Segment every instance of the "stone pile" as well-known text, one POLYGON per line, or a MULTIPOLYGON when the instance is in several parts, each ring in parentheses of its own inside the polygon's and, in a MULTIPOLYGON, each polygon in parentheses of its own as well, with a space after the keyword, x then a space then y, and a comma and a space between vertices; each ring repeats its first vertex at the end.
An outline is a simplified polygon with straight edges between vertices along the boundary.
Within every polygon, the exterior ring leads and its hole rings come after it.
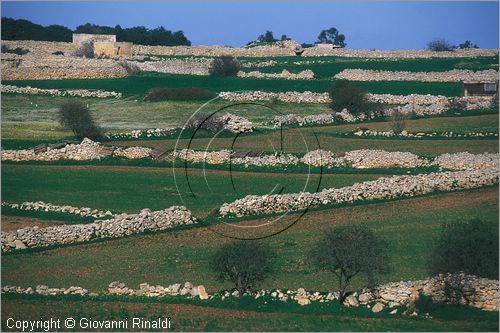
POLYGON ((310 70, 304 70, 296 74, 292 73, 285 69, 278 73, 265 73, 258 71, 253 71, 247 72, 239 71, 237 75, 243 78, 267 78, 276 79, 297 80, 305 80, 314 79, 314 72, 310 70))
POLYGON ((304 164, 316 167, 327 166, 331 167, 334 166, 339 166, 344 164, 342 158, 335 157, 332 152, 319 149, 317 150, 311 151, 305 154, 300 160, 304 164))
POLYGON ((44 161, 52 161, 65 159, 70 160, 90 160, 99 159, 110 156, 122 157, 130 159, 137 159, 150 157, 153 151, 151 148, 143 147, 133 147, 121 148, 102 146, 99 142, 95 142, 85 137, 80 144, 67 144, 55 145, 61 148, 51 148, 51 145, 41 147, 39 152, 37 147, 32 149, 18 150, 3 150, 1 159, 5 161, 27 161, 31 160, 44 161))
POLYGON ((500 155, 491 153, 475 154, 471 154, 467 152, 461 152, 452 154, 446 153, 441 155, 435 158, 432 164, 438 166, 441 168, 451 170, 460 170, 475 169, 479 170, 486 169, 499 169, 500 155))
POLYGON ((97 98, 121 98, 123 94, 112 91, 94 90, 83 89, 69 90, 47 89, 35 88, 28 86, 24 87, 20 87, 12 85, 1 85, 0 90, 3 93, 15 93, 22 94, 39 95, 62 96, 94 97, 97 98))
POLYGON ((145 147, 129 147, 127 148, 118 148, 114 150, 113 154, 114 156, 123 157, 129 159, 139 159, 143 158, 150 157, 153 150, 153 149, 145 147))
POLYGON ((22 249, 47 246, 68 244, 91 241, 98 239, 113 238, 142 233, 146 231, 159 231, 178 226, 196 223, 196 221, 189 210, 182 206, 174 206, 160 211, 151 211, 148 209, 144 209, 138 214, 129 214, 123 213, 107 220, 97 220, 93 223, 85 224, 72 224, 40 228, 36 226, 1 233, 1 240, 2 252, 7 252, 16 249, 22 249))
POLYGON ((299 126, 316 125, 332 124, 335 122, 333 114, 320 114, 308 115, 304 116, 293 114, 287 114, 285 115, 275 116, 269 121, 264 124, 266 125, 270 125, 274 127, 278 127, 282 125, 297 125, 299 126))
POLYGON ((451 191, 477 188, 498 183, 498 168, 479 169, 469 169, 464 171, 442 172, 425 174, 383 177, 372 181, 368 181, 341 188, 328 188, 316 193, 302 192, 290 194, 260 195, 250 195, 230 203, 224 203, 219 210, 220 217, 233 216, 240 217, 249 215, 272 214, 305 209, 318 206, 376 200, 387 200, 399 198, 411 197, 443 191, 451 191))
POLYGON ((123 295, 130 295, 151 297, 174 296, 178 295, 192 297, 198 297, 203 300, 210 298, 204 286, 200 285, 194 286, 191 282, 186 282, 183 284, 173 284, 166 287, 158 285, 156 286, 149 285, 148 283, 141 283, 138 289, 135 290, 126 286, 124 282, 114 281, 109 284, 108 291, 110 294, 123 295))
POLYGON ((278 61, 272 60, 268 60, 266 61, 247 61, 241 62, 241 67, 246 68, 252 68, 254 67, 259 68, 266 67, 270 67, 278 65, 278 61))
POLYGON ((86 207, 75 207, 68 205, 55 205, 51 203, 46 203, 42 201, 32 202, 27 201, 20 204, 3 202, 2 201, 1 205, 16 209, 31 211, 58 212, 79 215, 83 217, 90 217, 97 218, 112 217, 115 215, 109 211, 103 211, 86 207))
POLYGON ((396 71, 384 71, 357 69, 344 69, 343 71, 335 75, 335 79, 343 79, 353 81, 410 81, 433 82, 459 82, 466 81, 489 82, 494 82, 498 81, 498 72, 494 70, 473 71, 469 70, 454 70, 443 72, 418 72, 396 71))
POLYGON ((232 157, 230 161, 232 164, 243 165, 247 167, 250 165, 255 166, 262 167, 279 166, 296 165, 300 160, 299 158, 291 154, 281 153, 276 153, 271 155, 263 155, 256 157, 247 156, 243 157, 232 157))
POLYGON ((150 129, 143 129, 133 130, 129 132, 115 133, 110 133, 106 135, 106 137, 112 139, 135 138, 147 138, 158 137, 171 136, 175 128, 152 128, 150 129))
POLYGON ((37 285, 34 290, 32 287, 23 288, 19 286, 14 286, 6 285, 1 288, 2 293, 34 294, 45 295, 87 295, 89 294, 88 290, 81 287, 75 286, 71 286, 68 288, 50 288, 45 285, 37 285))
POLYGON ((48 55, 41 57, 31 53, 22 56, 22 60, 18 66, 14 66, 12 62, 2 61, 1 66, 3 80, 48 80, 71 79, 108 78, 124 77, 128 75, 127 71, 115 60, 109 59, 89 59, 85 58, 48 55))
POLYGON ((428 133, 424 132, 410 133, 405 130, 398 134, 391 130, 387 131, 380 131, 365 129, 358 129, 351 132, 345 132, 344 135, 353 135, 361 137, 365 136, 368 137, 378 136, 379 137, 399 137, 417 139, 421 139, 430 137, 435 138, 475 138, 498 137, 498 133, 492 132, 468 132, 464 133, 448 132, 436 132, 428 133))
MULTIPOLYGON (((448 303, 453 302, 471 306, 485 310, 498 311, 499 307, 499 283, 495 280, 491 280, 461 273, 455 274, 441 274, 437 276, 423 280, 394 282, 378 286, 372 290, 364 291, 374 299, 385 304, 391 304, 401 305, 417 299, 420 293, 429 296, 435 301, 448 303), (447 288, 454 288, 462 294, 457 299, 448 293, 447 288)), ((366 303, 360 299, 361 305, 366 303)))
POLYGON ((187 59, 165 59, 158 61, 147 61, 143 62, 133 61, 131 63, 135 64, 141 71, 156 72, 162 73, 175 74, 194 75, 205 76, 209 75, 209 70, 212 60, 213 59, 207 58, 189 58, 187 59))
POLYGON ((224 125, 224 129, 229 131, 233 133, 237 133, 252 132, 253 130, 253 126, 252 122, 247 119, 247 118, 229 113, 227 113, 217 118, 217 121, 221 121, 224 125))
POLYGON ((97 142, 95 142, 85 137, 80 144, 68 144, 61 148, 52 148, 49 146, 38 152, 34 149, 18 150, 3 150, 1 158, 2 160, 23 161, 27 160, 50 161, 63 159, 78 160, 90 160, 103 158, 112 154, 112 150, 102 146, 97 142))
POLYGON ((382 150, 376 150, 360 149, 362 150, 357 150, 346 152, 343 158, 343 162, 347 166, 358 169, 379 168, 390 168, 394 167, 405 168, 416 168, 430 165, 428 161, 410 152, 390 152, 382 150))
POLYGON ((236 101, 266 101, 277 100, 288 103, 327 103, 331 101, 328 93, 316 93, 308 91, 302 92, 291 91, 287 92, 274 92, 252 91, 247 91, 243 92, 220 92, 219 97, 225 100, 236 101))

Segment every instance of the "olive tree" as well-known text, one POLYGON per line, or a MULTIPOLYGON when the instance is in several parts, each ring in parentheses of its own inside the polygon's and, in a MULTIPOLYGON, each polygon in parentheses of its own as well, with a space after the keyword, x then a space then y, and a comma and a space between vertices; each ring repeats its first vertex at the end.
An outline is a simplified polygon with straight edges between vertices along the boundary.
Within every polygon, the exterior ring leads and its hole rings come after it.
POLYGON ((428 262, 428 268, 431 274, 464 272, 486 278, 494 279, 498 279, 499 255, 499 246, 498 225, 494 223, 486 223, 475 219, 467 222, 450 222, 443 225, 440 236, 436 240, 432 249, 429 253, 428 262))
POLYGON ((216 274, 216 278, 221 282, 228 281, 233 283, 238 291, 239 295, 243 295, 246 292, 254 292, 258 285, 268 276, 274 271, 274 260, 276 256, 271 247, 264 243, 252 240, 253 241, 238 241, 226 244, 217 250, 210 260, 209 264, 212 271, 216 274))
POLYGON ((386 273, 388 270, 388 247, 386 242, 380 239, 367 227, 354 225, 340 226, 326 232, 324 236, 313 249, 311 255, 311 262, 317 270, 334 273, 337 278, 339 294, 339 302, 342 303, 346 296, 346 290, 354 277, 361 274, 366 276, 371 284, 373 283, 375 274, 380 273, 386 273))
POLYGON ((81 101, 75 100, 70 100, 63 103, 58 110, 58 120, 61 125, 70 129, 77 138, 82 138, 87 137, 91 139, 102 139, 103 136, 99 127, 95 123, 91 116, 88 108, 81 101))

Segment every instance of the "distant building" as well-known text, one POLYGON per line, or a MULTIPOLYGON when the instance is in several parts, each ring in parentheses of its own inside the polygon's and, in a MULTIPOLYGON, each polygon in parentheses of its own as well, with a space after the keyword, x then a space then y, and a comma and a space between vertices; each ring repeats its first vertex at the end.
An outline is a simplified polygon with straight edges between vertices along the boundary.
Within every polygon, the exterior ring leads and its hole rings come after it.
POLYGON ((111 57, 128 56, 132 55, 132 43, 124 42, 116 42, 116 35, 94 34, 81 34, 73 33, 73 44, 81 45, 90 42, 94 43, 93 44, 94 57, 111 57))
POLYGON ((498 90, 498 82, 463 82, 463 86, 462 93, 463 96, 487 96, 494 95, 498 90))
POLYGON ((94 42, 94 57, 112 57, 127 56, 132 55, 132 43, 124 42, 112 42, 101 41, 97 42, 94 42))
POLYGON ((73 45, 74 44, 83 44, 87 42, 116 42, 116 35, 94 34, 77 33, 73 33, 72 38, 73 45))

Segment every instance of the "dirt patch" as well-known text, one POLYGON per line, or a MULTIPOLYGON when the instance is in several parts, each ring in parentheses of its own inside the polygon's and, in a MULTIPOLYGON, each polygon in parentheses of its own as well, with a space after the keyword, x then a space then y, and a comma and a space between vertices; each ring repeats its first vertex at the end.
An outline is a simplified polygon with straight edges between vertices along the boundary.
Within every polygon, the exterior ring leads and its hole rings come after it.
POLYGON ((13 231, 21 228, 38 226, 39 227, 45 227, 53 225, 59 225, 63 222, 54 220, 45 220, 37 218, 31 217, 27 217, 13 216, 1 215, 1 231, 13 231))

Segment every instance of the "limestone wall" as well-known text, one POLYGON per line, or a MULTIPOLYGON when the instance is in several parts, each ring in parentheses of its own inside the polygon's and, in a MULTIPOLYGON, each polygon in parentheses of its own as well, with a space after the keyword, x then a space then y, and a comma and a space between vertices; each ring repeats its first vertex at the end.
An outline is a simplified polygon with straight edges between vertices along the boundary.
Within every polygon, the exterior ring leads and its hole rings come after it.
POLYGON ((464 171, 444 172, 425 174, 384 177, 371 181, 364 182, 341 188, 328 188, 316 193, 303 192, 290 194, 280 194, 260 196, 256 195, 250 195, 230 203, 224 203, 219 210, 220 216, 234 216, 238 217, 250 215, 270 214, 281 213, 326 205, 375 200, 383 200, 410 197, 444 191, 451 191, 477 188, 498 183, 498 168, 478 169, 469 169, 464 171))
POLYGON ((156 211, 151 211, 148 209, 144 209, 138 214, 120 214, 109 220, 97 220, 93 223, 87 224, 71 224, 59 226, 54 226, 42 228, 36 227, 29 227, 8 232, 2 232, 1 235, 2 252, 6 252, 16 249, 22 249, 55 245, 60 245, 92 241, 97 239, 122 237, 128 235, 142 233, 146 231, 158 231, 182 225, 189 225, 197 222, 189 210, 182 206, 173 206, 164 210, 156 211))
POLYGON ((498 81, 498 72, 494 70, 473 71, 469 70, 454 70, 443 72, 417 72, 395 71, 384 71, 357 69, 346 69, 334 76, 337 79, 344 79, 352 81, 410 81, 433 82, 461 82, 465 81, 488 82, 494 82, 498 81))

